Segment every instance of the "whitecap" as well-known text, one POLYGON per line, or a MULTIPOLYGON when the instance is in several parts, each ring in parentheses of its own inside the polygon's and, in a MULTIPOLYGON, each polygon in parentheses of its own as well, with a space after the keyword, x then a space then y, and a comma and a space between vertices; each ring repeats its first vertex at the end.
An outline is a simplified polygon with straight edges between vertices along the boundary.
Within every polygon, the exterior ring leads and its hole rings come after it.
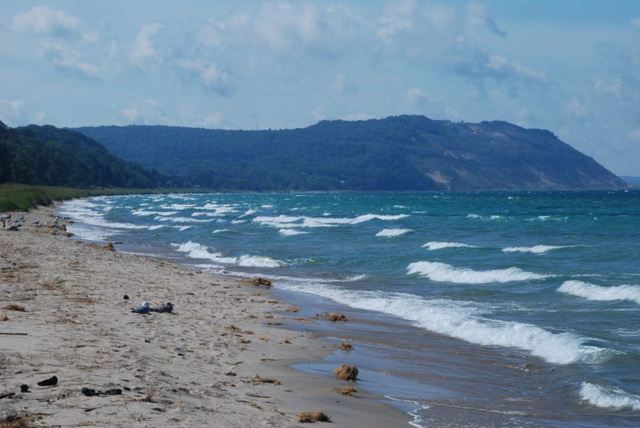
POLYGON ((495 320, 483 316, 484 311, 474 303, 441 299, 429 300, 408 293, 392 293, 376 291, 348 290, 327 284, 315 283, 285 283, 278 284, 289 289, 319 295, 355 308, 381 312, 414 322, 416 326, 438 333, 483 346, 495 346, 520 349, 554 364, 570 364, 579 362, 590 363, 598 363, 609 357, 611 353, 605 349, 592 346, 583 345, 584 339, 571 333, 553 333, 535 325, 512 321, 495 320))
POLYGON ((394 237, 403 235, 413 231, 410 229, 384 229, 380 231, 374 236, 379 237, 394 237))
POLYGON ((287 263, 264 256, 244 255, 238 257, 226 257, 218 252, 212 251, 207 247, 201 244, 191 241, 181 244, 170 244, 178 249, 177 251, 187 253, 189 257, 196 259, 203 259, 208 260, 225 265, 235 265, 243 267, 256 267, 271 268, 285 266, 287 263))
POLYGON ((230 229, 217 229, 213 231, 212 230, 212 234, 217 234, 221 233, 230 232, 230 229))
POLYGON ((572 246, 564 246, 542 245, 536 245, 531 247, 508 247, 501 250, 504 252, 510 253, 514 252, 529 253, 539 254, 558 249, 569 248, 572 246))
POLYGON ((524 271, 516 267, 483 271, 461 268, 457 268, 447 264, 439 262, 430 262, 422 261, 409 264, 407 268, 409 274, 417 274, 427 277, 433 281, 442 282, 450 282, 462 284, 474 284, 499 283, 544 279, 549 276, 524 271))
POLYGON ((582 399, 590 404, 601 408, 618 409, 630 409, 636 411, 640 411, 640 397, 624 391, 618 388, 595 385, 587 382, 583 382, 580 391, 580 395, 582 399))
POLYGON ((640 286, 628 285, 624 285, 604 287, 580 281, 571 280, 565 282, 557 289, 560 292, 584 298, 588 300, 597 301, 607 301, 628 300, 640 304, 640 286))
POLYGON ((422 246, 429 249, 428 250, 432 251, 449 248, 477 248, 475 246, 457 242, 446 242, 430 241, 422 246))
POLYGON ((291 236, 307 234, 308 232, 301 231, 296 229, 280 229, 279 232, 281 235, 286 236, 291 236))

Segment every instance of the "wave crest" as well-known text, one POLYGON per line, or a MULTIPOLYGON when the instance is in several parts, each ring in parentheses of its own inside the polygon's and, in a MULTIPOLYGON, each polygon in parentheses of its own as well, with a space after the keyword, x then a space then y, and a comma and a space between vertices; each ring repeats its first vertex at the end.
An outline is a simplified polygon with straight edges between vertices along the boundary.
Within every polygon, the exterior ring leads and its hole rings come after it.
POLYGON ((450 282, 462 284, 472 284, 503 283, 521 281, 544 279, 549 276, 524 271, 516 267, 512 267, 505 269, 501 269, 482 271, 476 271, 471 269, 457 268, 447 264, 439 262, 429 262, 424 261, 412 263, 407 267, 409 274, 417 274, 427 277, 433 281, 442 282, 450 282))

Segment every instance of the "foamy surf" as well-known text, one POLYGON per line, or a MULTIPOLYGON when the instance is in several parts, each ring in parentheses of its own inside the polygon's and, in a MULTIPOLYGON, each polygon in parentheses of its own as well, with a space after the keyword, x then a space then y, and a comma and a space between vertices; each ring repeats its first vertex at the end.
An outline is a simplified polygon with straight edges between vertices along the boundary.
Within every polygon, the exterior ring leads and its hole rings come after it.
POLYGON ((278 233, 284 236, 290 236, 303 235, 309 233, 295 229, 280 229, 278 233))
POLYGON ((416 274, 427 277, 432 281, 443 282, 449 282, 463 284, 477 284, 500 283, 545 279, 550 276, 544 275, 524 271, 516 267, 512 267, 505 269, 500 269, 483 271, 479 271, 463 268, 457 268, 447 264, 439 262, 430 262, 422 261, 409 264, 407 268, 409 274, 416 274))
POLYGON ((410 229, 383 229, 374 236, 379 237, 395 237, 403 235, 413 231, 410 229))
POLYGON ((213 252, 207 247, 201 244, 190 241, 182 244, 170 244, 177 249, 177 251, 185 253, 191 258, 209 260, 215 263, 226 265, 236 265, 242 267, 251 267, 274 268, 283 266, 287 263, 264 256, 244 255, 238 257, 226 257, 218 252, 213 252))
POLYGON ((443 242, 433 241, 425 244, 421 247, 428 248, 429 251, 434 251, 449 248, 477 248, 475 246, 457 242, 443 242))
POLYGON ((594 301, 609 301, 628 300, 640 304, 640 286, 625 285, 605 287, 580 281, 570 280, 572 281, 565 281, 558 289, 559 292, 572 295, 594 301))
POLYGON ((324 284, 300 284, 290 283, 283 285, 287 288, 322 296, 343 304, 359 309, 375 311, 395 316, 413 322, 418 326, 427 330, 483 346, 495 346, 520 349, 554 364, 595 363, 603 360, 609 356, 607 349, 582 345, 585 340, 571 333, 552 333, 535 325, 512 321, 494 320, 482 316, 484 311, 472 303, 441 299, 427 300, 415 295, 403 293, 390 293, 375 291, 351 291, 324 284))
POLYGON ((617 410, 628 409, 636 411, 640 411, 640 397, 629 393, 614 387, 608 387, 592 384, 587 382, 583 382, 580 391, 580 395, 582 400, 592 405, 602 408, 615 409, 617 410))
POLYGON ((501 250, 504 252, 509 253, 519 252, 522 253, 527 253, 540 254, 548 252, 554 250, 566 248, 570 248, 570 246, 564 246, 542 245, 537 245, 529 247, 507 247, 501 250))
POLYGON ((374 220, 387 221, 400 220, 409 216, 405 214, 393 215, 366 214, 353 218, 314 217, 302 216, 288 216, 284 215, 274 216, 261 216, 255 217, 252 221, 265 226, 275 227, 280 229, 285 228, 308 228, 331 227, 336 227, 342 225, 354 225, 374 220))

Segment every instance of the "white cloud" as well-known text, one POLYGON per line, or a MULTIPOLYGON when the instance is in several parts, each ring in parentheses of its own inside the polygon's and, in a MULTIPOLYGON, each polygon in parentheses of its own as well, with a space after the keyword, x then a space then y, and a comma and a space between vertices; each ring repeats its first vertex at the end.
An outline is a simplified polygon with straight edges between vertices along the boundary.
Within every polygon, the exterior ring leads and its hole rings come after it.
POLYGON ((43 50, 46 58, 50 61, 53 66, 63 72, 90 79, 100 79, 102 74, 99 68, 84 60, 83 56, 80 52, 76 51, 65 45, 50 43, 44 43, 43 50))
POLYGON ((158 101, 153 99, 145 99, 134 102, 124 109, 122 111, 122 116, 126 119, 127 123, 148 125, 169 124, 169 119, 166 113, 158 101))
POLYGON ((629 138, 634 142, 640 143, 640 128, 634 130, 629 133, 629 138))
POLYGON ((220 67, 214 63, 207 63, 202 60, 194 60, 182 59, 176 61, 177 67, 188 77, 194 77, 201 86, 220 95, 229 95, 232 91, 229 72, 224 68, 220 67))
POLYGON ((334 91, 346 95, 356 95, 358 92, 358 87, 355 81, 348 76, 342 74, 334 75, 333 81, 331 87, 334 91))
POLYGON ((473 2, 467 5, 467 17, 470 27, 482 28, 502 37, 506 37, 506 32, 500 29, 493 18, 490 10, 487 5, 473 2))
POLYGON ((611 96, 617 98, 621 96, 622 83, 620 78, 615 78, 611 80, 598 79, 595 84, 595 89, 599 92, 605 95, 611 96))
POLYGON ((153 38, 162 28, 161 24, 156 23, 144 26, 143 26, 137 35, 129 51, 129 57, 134 65, 142 69, 155 68, 163 62, 163 58, 154 45, 153 38))
POLYGON ((4 99, 0 99, 0 120, 7 125, 11 126, 15 126, 16 123, 20 124, 24 122, 24 110, 25 104, 24 100, 18 99, 12 100, 4 99))
POLYGON ((48 6, 37 6, 25 13, 14 16, 12 20, 12 26, 13 30, 43 35, 54 36, 67 36, 80 34, 84 26, 80 20, 62 10, 56 10, 52 9, 48 6))
POLYGON ((374 119, 374 116, 367 114, 359 113, 361 114, 352 114, 344 116, 340 118, 341 120, 350 121, 361 121, 365 120, 374 119))
POLYGON ((575 98, 574 97, 564 105, 565 110, 569 112, 573 116, 579 119, 583 119, 589 116, 590 112, 588 106, 584 103, 580 101, 575 98))

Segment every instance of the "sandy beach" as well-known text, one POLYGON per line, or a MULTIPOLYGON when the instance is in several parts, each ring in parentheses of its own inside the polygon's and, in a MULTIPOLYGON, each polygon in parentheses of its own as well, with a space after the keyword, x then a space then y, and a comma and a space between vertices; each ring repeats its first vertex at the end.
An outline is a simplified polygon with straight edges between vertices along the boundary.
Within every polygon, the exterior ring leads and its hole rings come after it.
POLYGON ((296 371, 286 366, 298 361, 318 361, 336 348, 331 344, 279 325, 292 322, 308 323, 314 320, 300 318, 289 303, 278 300, 268 288, 192 270, 161 259, 126 254, 65 236, 64 220, 56 224, 52 208, 43 208, 27 213, 13 213, 13 218, 24 216, 23 226, 17 231, 0 230, 0 420, 24 422, 26 426, 77 426, 158 427, 163 426, 268 427, 308 426, 297 421, 299 412, 322 410, 331 417, 332 427, 406 427, 411 418, 363 391, 345 397, 331 390, 337 387, 358 384, 296 371), (170 301, 175 307, 172 313, 135 314, 130 309, 145 301, 158 308, 170 301), (38 382, 57 377, 55 386, 38 386, 38 382))

